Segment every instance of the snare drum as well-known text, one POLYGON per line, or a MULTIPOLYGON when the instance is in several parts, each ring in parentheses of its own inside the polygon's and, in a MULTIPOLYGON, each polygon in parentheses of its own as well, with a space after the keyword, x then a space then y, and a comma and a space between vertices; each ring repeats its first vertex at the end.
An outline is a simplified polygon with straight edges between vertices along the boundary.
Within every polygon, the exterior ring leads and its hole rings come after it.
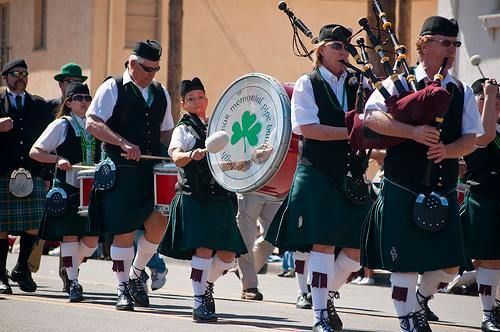
POLYGON ((170 206, 173 199, 176 193, 175 186, 177 182, 177 169, 174 163, 161 163, 154 166, 153 170, 154 174, 154 207, 155 211, 159 212, 165 215, 169 215, 170 211, 170 206))
POLYGON ((80 170, 77 174, 77 178, 79 182, 80 194, 80 204, 78 208, 78 214, 82 216, 88 216, 88 207, 89 203, 90 193, 93 187, 95 170, 80 170))
POLYGON ((298 146, 298 136, 292 134, 290 100, 294 85, 289 83, 283 85, 268 75, 257 73, 241 76, 228 87, 217 104, 209 122, 208 135, 221 130, 227 131, 231 142, 220 152, 215 154, 208 153, 209 167, 215 179, 221 186, 230 191, 241 193, 256 191, 275 197, 283 197, 289 192, 297 162, 298 146))

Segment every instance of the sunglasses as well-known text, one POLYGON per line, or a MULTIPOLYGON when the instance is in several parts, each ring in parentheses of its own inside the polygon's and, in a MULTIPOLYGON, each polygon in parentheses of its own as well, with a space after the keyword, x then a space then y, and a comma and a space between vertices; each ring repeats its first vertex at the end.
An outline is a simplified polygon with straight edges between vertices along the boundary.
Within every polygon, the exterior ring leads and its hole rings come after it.
POLYGON ((440 40, 442 39, 429 39, 432 41, 440 43, 443 47, 448 47, 452 45, 454 46, 452 47, 459 48, 462 44, 462 42, 460 41, 440 40))
POLYGON ((27 71, 10 71, 12 72, 8 72, 8 73, 10 76, 18 78, 18 77, 27 78, 29 74, 27 71))
POLYGON ((92 100, 92 96, 88 95, 74 95, 71 97, 73 101, 81 102, 85 100, 85 101, 90 103, 92 100))
POLYGON ((343 43, 339 43, 333 42, 335 43, 331 43, 324 45, 329 47, 331 48, 338 51, 345 50, 345 47, 343 43))
POLYGON ((156 67, 149 67, 144 65, 140 63, 139 64, 145 72, 149 72, 147 73, 154 72, 158 72, 160 70, 160 66, 156 67))

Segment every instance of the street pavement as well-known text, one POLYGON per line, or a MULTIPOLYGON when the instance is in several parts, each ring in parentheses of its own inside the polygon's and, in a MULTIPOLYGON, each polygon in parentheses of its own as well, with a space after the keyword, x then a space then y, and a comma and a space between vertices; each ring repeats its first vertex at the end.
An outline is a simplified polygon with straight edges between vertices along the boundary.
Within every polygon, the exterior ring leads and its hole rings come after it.
MULTIPOLYGON (((247 301, 239 299, 241 288, 239 281, 234 273, 229 273, 218 280, 215 287, 216 310, 220 319, 217 323, 197 324, 192 321, 192 296, 189 262, 167 259, 169 271, 166 284, 162 289, 149 293, 151 306, 147 308, 136 308, 135 312, 119 312, 115 310, 116 292, 116 280, 109 261, 91 260, 81 266, 80 281, 84 288, 85 301, 81 303, 69 303, 66 294, 61 291, 62 284, 58 276, 58 257, 43 256, 40 270, 33 276, 38 285, 37 293, 22 293, 14 283, 13 295, 0 295, 0 332, 15 331, 104 331, 108 332, 173 331, 311 331, 312 311, 295 309, 297 287, 295 278, 280 278, 274 273, 259 275, 260 289, 264 295, 264 302, 247 301)), ((348 284, 341 289, 341 299, 335 302, 346 332, 383 331, 398 331, 398 325, 390 297, 390 287, 364 286, 348 284)), ((431 308, 441 318, 440 322, 431 324, 433 331, 480 331, 481 310, 478 297, 443 294, 437 294, 430 304, 431 308)), ((13 254, 9 254, 7 267, 11 270, 18 256, 13 254)))

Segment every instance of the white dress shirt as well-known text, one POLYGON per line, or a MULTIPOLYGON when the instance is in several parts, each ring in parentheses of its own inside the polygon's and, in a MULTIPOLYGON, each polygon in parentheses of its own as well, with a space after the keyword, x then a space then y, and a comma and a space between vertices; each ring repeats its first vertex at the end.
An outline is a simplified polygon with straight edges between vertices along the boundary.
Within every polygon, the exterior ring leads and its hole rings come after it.
MULTIPOLYGON (((197 135, 194 130, 187 126, 183 124, 176 126, 172 133, 171 140, 168 149, 168 153, 171 158, 172 156, 173 150, 177 148, 184 152, 189 151, 193 149, 196 143, 196 139, 195 135, 197 135)), ((204 121, 201 117, 200 119, 204 124, 204 121)))
MULTIPOLYGON (((50 123, 33 145, 33 147, 38 148, 46 152, 50 153, 54 153, 59 146, 65 141, 67 135, 68 129, 72 127, 69 122, 62 118, 58 118, 50 123)), ((77 116, 72 117, 78 122, 78 126, 83 129, 85 128, 85 118, 83 119, 77 116)), ((75 135, 78 137, 81 136, 79 132, 75 131, 75 135)))
MULTIPOLYGON (((300 131, 300 126, 311 124, 319 124, 320 122, 318 115, 319 110, 315 100, 311 81, 308 75, 303 75, 295 82, 291 103, 291 115, 292 129, 295 134, 302 135, 300 131)), ((346 70, 343 72, 339 78, 338 78, 326 68, 320 65, 319 70, 322 77, 330 86, 340 104, 343 105, 344 112, 348 112, 347 93, 344 89, 344 85, 347 74, 346 70)), ((363 84, 366 88, 370 88, 366 80, 364 79, 363 84)))
MULTIPOLYGON (((105 122, 112 116, 114 107, 116 104, 118 97, 118 90, 116 81, 113 79, 109 79, 100 85, 96 92, 95 96, 87 112, 87 115, 93 115, 99 118, 105 122)), ((171 111, 171 100, 169 94, 164 86, 161 84, 167 100, 167 105, 166 112, 160 127, 160 131, 166 131, 172 129, 174 126, 171 111)), ((132 82, 139 90, 145 101, 147 101, 149 97, 149 86, 142 88, 134 83, 127 69, 123 74, 123 85, 132 82)))

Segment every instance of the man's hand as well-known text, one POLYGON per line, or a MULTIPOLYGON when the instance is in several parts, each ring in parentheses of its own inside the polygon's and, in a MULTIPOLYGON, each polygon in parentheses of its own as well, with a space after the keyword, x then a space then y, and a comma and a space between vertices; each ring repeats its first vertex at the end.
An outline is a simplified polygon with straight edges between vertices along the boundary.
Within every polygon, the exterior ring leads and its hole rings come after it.
POLYGON ((125 159, 130 160, 140 161, 141 157, 141 152, 139 146, 128 142, 123 142, 120 146, 122 150, 126 153, 125 159))
POLYGON ((434 163, 438 163, 442 161, 448 157, 448 156, 445 144, 439 143, 438 144, 432 145, 429 146, 429 149, 427 153, 427 158, 434 161, 434 163))
POLYGON ((426 145, 430 147, 434 145, 438 144, 440 137, 440 133, 435 127, 427 125, 421 125, 419 126, 414 126, 413 128, 412 139, 417 142, 426 145))
POLYGON ((495 99, 499 89, 497 81, 493 78, 493 79, 486 80, 484 84, 484 95, 494 99, 494 97, 495 99))
POLYGON ((66 159, 61 157, 57 160, 56 165, 59 169, 60 169, 65 171, 70 169, 72 166, 70 162, 66 159))
POLYGON ((9 117, 2 117, 4 118, 0 118, 0 132, 6 132, 10 131, 13 127, 14 125, 14 121, 9 117))

